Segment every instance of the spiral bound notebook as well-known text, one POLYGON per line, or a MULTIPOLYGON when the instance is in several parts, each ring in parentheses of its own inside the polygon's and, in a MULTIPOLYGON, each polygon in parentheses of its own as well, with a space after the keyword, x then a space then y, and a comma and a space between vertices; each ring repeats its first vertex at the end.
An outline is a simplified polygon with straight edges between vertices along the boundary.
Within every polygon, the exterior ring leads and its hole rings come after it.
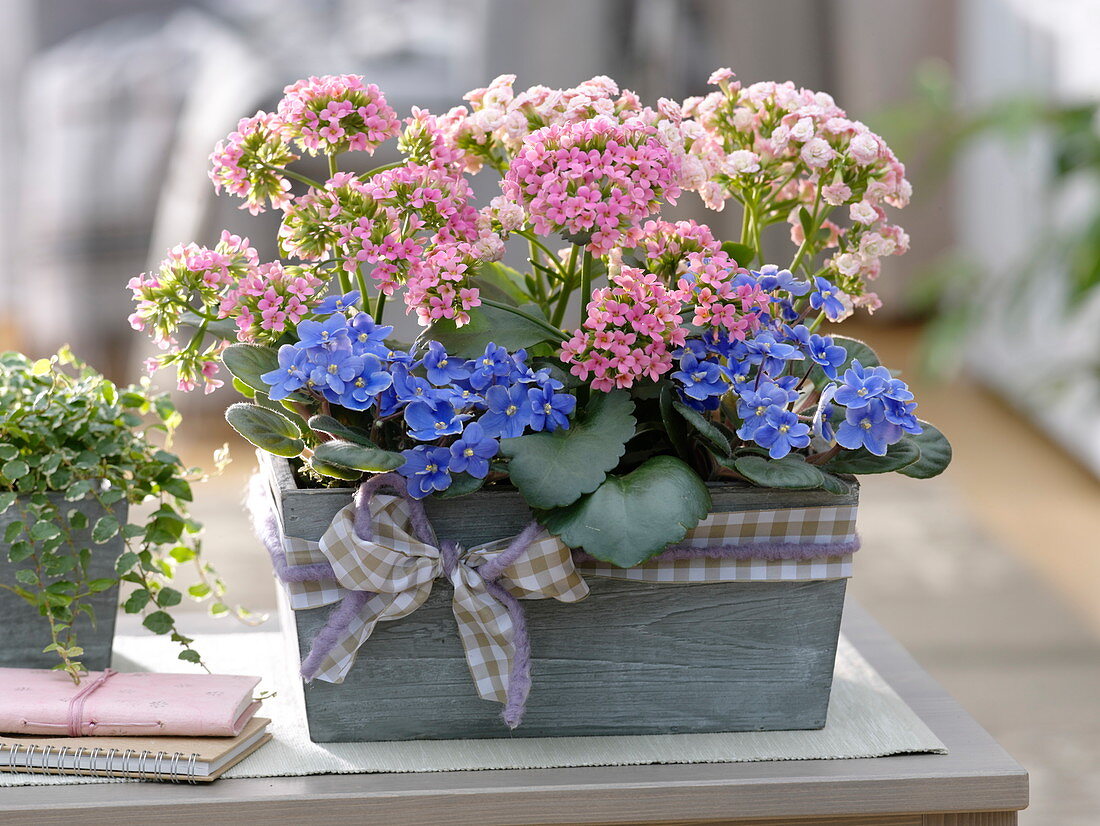
POLYGON ((254 717, 238 737, 65 737, 43 736, 0 737, 0 771, 107 776, 192 783, 212 781, 272 738, 266 730, 270 719, 254 717))

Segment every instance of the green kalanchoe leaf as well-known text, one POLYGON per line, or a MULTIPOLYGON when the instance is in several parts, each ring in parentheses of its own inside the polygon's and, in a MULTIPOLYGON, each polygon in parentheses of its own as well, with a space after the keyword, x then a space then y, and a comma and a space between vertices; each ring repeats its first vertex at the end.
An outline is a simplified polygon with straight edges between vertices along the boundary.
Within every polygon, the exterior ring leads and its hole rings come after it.
POLYGON ((572 422, 569 429, 530 434, 501 441, 501 454, 509 458, 508 470, 511 480, 531 507, 545 509, 567 505, 597 488, 622 457, 627 442, 635 433, 634 405, 625 391, 615 391, 608 393, 594 392, 584 412, 572 422))
POLYGON ((321 444, 315 448, 314 455, 315 459, 327 465, 333 465, 362 472, 378 473, 394 470, 405 463, 405 458, 399 453, 387 451, 374 447, 369 447, 342 440, 335 439, 321 444))
MULTIPOLYGON (((469 310, 470 322, 458 328, 453 320, 441 319, 433 322, 420 337, 420 341, 434 340, 439 341, 450 355, 471 360, 482 354, 489 343, 494 343, 512 352, 520 349, 529 348, 549 339, 548 331, 541 326, 515 313, 486 305, 469 310)), ((522 311, 545 321, 545 317, 537 305, 525 304, 518 308, 522 311)))
POLYGON ((306 446, 296 425, 287 417, 268 409, 249 403, 237 403, 226 409, 225 417, 234 429, 253 445, 274 455, 289 458, 299 456, 306 446))
MULTIPOLYGON (((833 344, 844 348, 848 355, 838 372, 841 377, 853 360, 858 360, 864 368, 878 366, 882 364, 873 349, 864 342, 844 336, 832 335, 833 344)), ((828 378, 820 366, 814 366, 810 373, 810 381, 819 389, 836 380, 828 378)))
POLYGON ((927 422, 919 421, 924 431, 920 434, 910 435, 906 437, 918 446, 921 455, 918 460, 899 469, 898 472, 911 477, 920 479, 933 477, 943 472, 950 463, 952 458, 952 448, 948 440, 939 429, 927 422))
POLYGON ((826 484, 825 475, 819 468, 806 462, 800 455, 790 454, 780 459, 772 459, 754 455, 738 456, 732 463, 733 469, 755 484, 762 487, 802 490, 821 488, 826 484))
POLYGON ((843 450, 823 465, 822 469, 835 473, 844 473, 856 475, 882 473, 899 470, 919 460, 921 453, 920 448, 908 437, 903 437, 901 441, 889 446, 885 456, 877 456, 862 448, 855 450, 843 450))
POLYGON ((567 507, 555 509, 542 514, 540 520, 545 527, 571 547, 582 548, 592 556, 620 567, 629 567, 639 564, 685 536, 709 512, 711 500, 707 487, 689 465, 674 457, 662 455, 651 458, 626 476, 610 476, 594 491, 567 507))
POLYGON ((721 245, 721 249, 725 252, 739 265, 745 267, 751 266, 756 256, 756 251, 752 246, 745 244, 730 241, 726 241, 721 245))

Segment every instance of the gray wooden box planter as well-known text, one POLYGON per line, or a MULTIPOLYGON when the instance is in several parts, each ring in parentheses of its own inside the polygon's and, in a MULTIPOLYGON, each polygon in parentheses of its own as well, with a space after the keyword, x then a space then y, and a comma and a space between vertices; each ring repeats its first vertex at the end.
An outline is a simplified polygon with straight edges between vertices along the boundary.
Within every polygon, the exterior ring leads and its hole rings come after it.
MULTIPOLYGON (((59 662, 56 654, 41 652, 51 641, 47 622, 36 609, 19 596, 4 588, 0 588, 0 667, 51 668, 59 662)), ((93 608, 96 620, 94 626, 86 614, 79 614, 75 624, 78 643, 85 649, 80 661, 90 670, 102 670, 110 666, 118 602, 118 590, 117 586, 91 596, 87 601, 93 608)), ((92 551, 88 574, 89 579, 114 577, 115 563, 123 549, 123 539, 118 535, 100 546, 91 541, 91 527, 105 511, 95 499, 87 498, 76 502, 66 502, 61 506, 82 511, 88 518, 88 527, 82 531, 73 531, 74 541, 87 545, 92 551)), ((15 584, 15 571, 25 565, 8 562, 8 545, 0 542, 0 584, 15 584)), ((21 520, 21 504, 19 500, 0 518, 0 537, 11 522, 21 520)), ((126 507, 123 502, 111 510, 121 522, 125 521, 126 507)), ((60 501, 62 494, 50 494, 60 501)))
MULTIPOLYGON (((427 602, 404 620, 379 623, 342 685, 315 681, 303 687, 311 738, 316 742, 722 732, 726 731, 816 729, 825 725, 846 583, 845 579, 784 582, 653 584, 589 577, 590 597, 567 606, 550 599, 524 602, 533 653, 532 687, 523 724, 511 734, 499 718, 501 707, 476 696, 455 627, 449 584, 437 580, 427 602)), ((518 492, 493 491, 425 504, 437 533, 469 546, 518 533, 532 518, 518 492)), ((350 490, 299 490, 287 461, 260 455, 284 533, 316 542, 339 510, 350 502, 350 490)), ((856 503, 858 487, 841 496, 819 491, 779 491, 725 483, 712 489, 715 512, 856 503)), ((281 618, 292 656, 304 657, 333 606, 292 612, 283 596, 281 618)))

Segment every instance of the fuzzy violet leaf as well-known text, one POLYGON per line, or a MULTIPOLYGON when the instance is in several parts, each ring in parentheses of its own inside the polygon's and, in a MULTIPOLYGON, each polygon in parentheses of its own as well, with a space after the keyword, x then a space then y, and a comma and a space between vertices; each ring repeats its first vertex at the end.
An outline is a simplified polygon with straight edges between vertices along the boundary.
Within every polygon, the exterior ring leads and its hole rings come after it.
POLYGON ((818 468, 808 463, 799 455, 791 454, 776 460, 757 455, 750 454, 736 457, 732 462, 726 463, 752 483, 762 487, 804 490, 821 488, 826 485, 825 474, 818 468))
POLYGON ((584 411, 567 430, 537 433, 501 440, 501 453, 510 459, 508 469, 512 481, 532 507, 540 509, 559 507, 571 504, 584 494, 595 490, 619 461, 625 451, 625 445, 635 432, 634 404, 625 392, 616 391, 609 393, 594 393, 584 411))
POLYGON ((952 460, 952 447, 947 439, 939 429, 927 422, 921 421, 923 433, 906 436, 909 440, 917 445, 920 451, 920 456, 916 461, 898 469, 898 472, 911 477, 920 479, 933 477, 943 472, 952 460))
POLYGON ((261 375, 279 369, 278 355, 276 349, 257 345, 236 343, 226 348, 221 355, 222 362, 235 379, 254 391, 266 393, 270 390, 270 386, 262 380, 261 375))
POLYGON ((358 444, 348 441, 335 439, 316 446, 314 453, 315 460, 327 465, 333 465, 363 472, 376 473, 394 470, 405 463, 405 458, 400 454, 358 444))
POLYGON ((305 442, 300 438, 301 434, 296 425, 288 418, 274 411, 249 403, 236 403, 226 409, 225 418, 238 433, 255 446, 277 456, 290 458, 299 456, 305 447, 305 442))
POLYGON ((696 432, 706 442, 721 455, 726 456, 730 454, 731 447, 729 441, 719 428, 702 414, 678 401, 674 401, 672 405, 679 414, 696 432))
POLYGON ((326 434, 352 442, 358 445, 369 447, 377 447, 366 431, 353 426, 347 425, 328 415, 315 415, 309 419, 308 426, 312 431, 326 434))
POLYGON ((922 451, 910 436, 903 436, 901 440, 889 446, 885 456, 876 456, 864 448, 856 450, 841 450, 838 454, 823 465, 823 469, 832 472, 858 475, 890 472, 899 470, 918 461, 922 451))
POLYGON ((705 484, 687 464, 674 457, 661 455, 651 458, 626 476, 610 476, 595 490, 570 506, 549 511, 540 516, 542 524, 571 547, 582 548, 592 556, 620 567, 634 566, 657 554, 670 544, 680 541, 710 511, 711 497, 705 484))

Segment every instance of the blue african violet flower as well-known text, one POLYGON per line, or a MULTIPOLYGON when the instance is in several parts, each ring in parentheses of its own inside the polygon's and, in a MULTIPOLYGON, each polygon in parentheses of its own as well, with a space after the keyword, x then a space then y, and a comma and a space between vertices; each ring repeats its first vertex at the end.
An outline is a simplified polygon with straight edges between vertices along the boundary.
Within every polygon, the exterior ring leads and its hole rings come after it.
POLYGON ((531 409, 526 397, 527 388, 520 383, 508 388, 496 384, 486 391, 485 398, 488 409, 479 420, 486 433, 492 437, 513 438, 521 435, 531 420, 531 409))
POLYGON ((745 342, 747 353, 746 357, 750 362, 761 365, 761 369, 770 374, 778 374, 783 370, 787 361, 800 360, 805 358, 798 348, 788 343, 778 341, 775 335, 769 332, 764 332, 745 342))
POLYGON ((483 478, 488 474, 491 460, 499 452, 499 442, 486 435, 482 426, 475 421, 467 424, 460 438, 450 446, 449 470, 456 473, 465 472, 476 478, 483 478))
POLYGON ((452 481, 449 472, 450 452, 446 447, 418 446, 414 449, 401 451, 406 461, 396 472, 408 479, 408 491, 415 499, 421 499, 435 492, 447 489, 452 481))
POLYGON ((700 360, 692 351, 686 351, 680 358, 680 371, 671 374, 671 378, 679 383, 681 392, 689 398, 701 401, 714 396, 720 396, 726 392, 728 385, 722 369, 717 363, 700 360))
POLYGON ((817 276, 815 280, 816 289, 810 295, 809 299, 811 308, 819 310, 823 309, 827 317, 831 320, 836 321, 842 318, 846 312, 846 308, 839 298, 840 290, 823 277, 817 276))
POLYGON ((412 361, 408 354, 394 352, 385 343, 386 337, 390 335, 394 328, 390 326, 377 325, 370 315, 363 311, 354 315, 348 324, 349 332, 353 347, 357 352, 369 353, 389 361, 406 360, 412 361))
POLYGON ((444 386, 470 378, 471 371, 463 360, 450 357, 440 342, 432 340, 428 345, 428 350, 422 361, 429 381, 436 386, 444 386))
POLYGON ((335 314, 323 322, 304 320, 297 325, 297 333, 300 340, 297 346, 306 349, 322 349, 330 351, 350 347, 350 340, 347 327, 347 320, 343 315, 335 314))
POLYGON ((390 387, 392 383, 392 376, 375 355, 366 354, 360 357, 363 366, 358 374, 346 383, 345 389, 338 399, 339 404, 351 410, 364 411, 374 404, 379 394, 390 387))
POLYGON ((462 419, 449 402, 441 401, 429 402, 421 398, 408 404, 404 412, 404 419, 409 428, 408 433, 412 438, 422 441, 433 441, 443 436, 453 435, 462 431, 462 419))
POLYGON ((777 289, 784 290, 794 296, 804 296, 810 291, 811 285, 807 282, 799 280, 787 269, 779 270, 778 265, 765 265, 756 273, 758 286, 766 292, 773 292, 777 289))
POLYGON ((313 366, 310 375, 311 384, 325 392, 330 391, 333 395, 330 402, 345 392, 345 386, 361 373, 364 365, 362 357, 352 355, 351 350, 325 350, 314 351, 314 355, 311 359, 313 366))
POLYGON ((806 352, 815 363, 820 366, 828 378, 836 378, 837 372, 847 359, 848 355, 846 349, 834 344, 831 337, 814 334, 809 336, 806 352))
POLYGON ((576 405, 576 398, 568 394, 555 393, 551 384, 546 384, 540 387, 528 388, 527 397, 530 408, 530 428, 534 431, 552 431, 569 428, 569 416, 574 412, 576 405))
POLYGON ((352 291, 343 295, 331 295, 326 297, 313 311, 315 315, 326 315, 334 313, 342 313, 353 307, 359 302, 361 295, 359 291, 352 291))
POLYGON ((306 385, 311 367, 307 359, 307 354, 293 345, 285 344, 280 347, 278 353, 278 361, 279 367, 260 376, 261 380, 271 388, 268 394, 270 399, 278 401, 286 398, 306 385))
POLYGON ((449 394, 436 389, 425 379, 410 373, 408 367, 403 364, 394 364, 391 369, 393 380, 393 386, 397 401, 404 403, 410 403, 414 401, 423 401, 433 405, 446 399, 449 394))
POLYGON ((743 421, 737 432, 738 437, 746 440, 753 439, 757 429, 766 423, 766 414, 773 406, 784 410, 789 402, 789 395, 787 391, 771 382, 764 382, 758 389, 746 389, 741 395, 737 404, 737 412, 743 421))
POLYGON ((837 408, 831 403, 837 389, 837 384, 829 384, 822 391, 812 418, 812 433, 830 443, 835 439, 835 432, 832 425, 832 416, 837 408))
MULTIPOLYGON (((856 409, 864 407, 873 399, 881 395, 887 387, 887 381, 875 368, 864 368, 859 360, 853 360, 849 369, 845 371, 842 383, 836 393, 835 398, 838 403, 850 409, 856 409)), ((886 377, 890 376, 887 370, 886 377)))
POLYGON ((913 412, 917 406, 915 402, 900 401, 884 395, 882 399, 885 417, 887 421, 898 426, 905 432, 916 435, 923 432, 923 428, 913 412))
POLYGON ((885 455, 889 445, 897 441, 901 436, 901 427, 886 420, 884 403, 878 399, 872 399, 860 408, 847 408, 845 419, 836 430, 836 440, 842 447, 853 450, 863 447, 873 454, 880 456, 885 455))
POLYGON ((469 361, 466 366, 472 371, 468 380, 472 388, 479 391, 483 391, 493 384, 505 383, 517 370, 516 363, 506 349, 489 342, 484 353, 477 358, 469 361))
POLYGON ((753 433, 753 440, 763 447, 768 448, 771 459, 780 459, 790 453, 792 449, 807 447, 810 442, 810 431, 808 425, 800 421, 795 413, 777 406, 771 406, 765 414, 765 422, 753 433))

